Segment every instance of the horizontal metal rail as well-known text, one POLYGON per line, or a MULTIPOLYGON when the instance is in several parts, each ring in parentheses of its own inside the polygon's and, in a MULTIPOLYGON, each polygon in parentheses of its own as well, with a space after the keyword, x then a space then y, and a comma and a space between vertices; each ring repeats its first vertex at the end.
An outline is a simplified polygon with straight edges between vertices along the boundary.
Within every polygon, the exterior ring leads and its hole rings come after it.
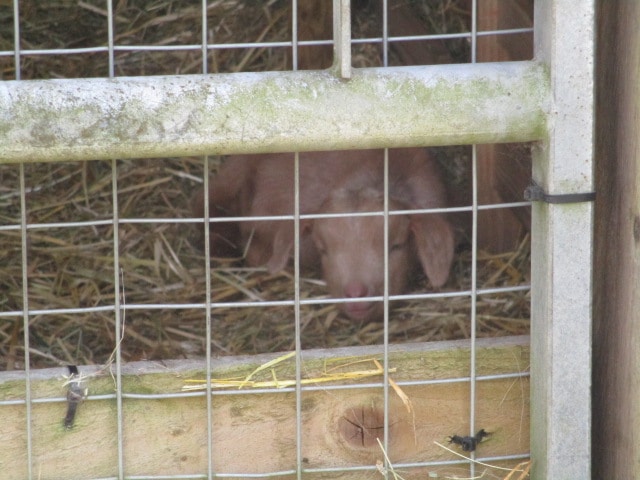
POLYGON ((510 62, 469 65, 448 65, 375 69, 354 69, 350 80, 340 80, 328 71, 247 73, 190 76, 124 77, 112 79, 84 79, 9 81, 0 83, 0 163, 28 161, 56 161, 289 151, 300 151, 532 141, 546 139, 550 97, 548 73, 544 66, 535 62, 510 62))

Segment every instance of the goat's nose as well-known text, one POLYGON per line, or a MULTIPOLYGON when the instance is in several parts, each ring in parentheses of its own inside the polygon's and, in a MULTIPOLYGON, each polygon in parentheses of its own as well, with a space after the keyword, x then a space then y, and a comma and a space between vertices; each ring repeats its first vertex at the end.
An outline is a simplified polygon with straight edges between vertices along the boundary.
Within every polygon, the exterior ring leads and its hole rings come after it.
POLYGON ((344 291, 345 296, 349 298, 359 298, 363 297, 368 296, 368 289, 363 283, 359 282, 351 282, 345 286, 344 291))

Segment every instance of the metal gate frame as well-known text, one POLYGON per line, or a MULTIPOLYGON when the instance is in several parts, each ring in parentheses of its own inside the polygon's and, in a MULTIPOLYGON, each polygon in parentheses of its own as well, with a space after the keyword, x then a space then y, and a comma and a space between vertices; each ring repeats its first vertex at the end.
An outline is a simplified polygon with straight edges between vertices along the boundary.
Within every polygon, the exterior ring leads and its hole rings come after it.
MULTIPOLYGON (((562 203, 535 202, 532 212, 532 303, 531 347, 532 351, 531 445, 535 479, 591 479, 591 368, 593 221, 593 202, 562 203)), ((535 60, 548 69, 550 84, 546 140, 540 143, 534 154, 533 179, 549 195, 590 193, 594 190, 594 90, 595 6, 592 0, 573 1, 567 0, 535 1, 535 60)))
POLYGON ((532 438, 533 478, 574 479, 591 478, 591 332, 593 207, 589 195, 593 189, 594 83, 594 0, 539 0, 535 2, 535 60, 528 62, 351 70, 348 59, 348 0, 334 0, 338 64, 333 72, 260 73, 207 76, 18 81, 0 82, 0 163, 256 152, 536 141, 533 178, 543 192, 534 203, 532 215, 532 438), (564 194, 587 194, 574 203, 560 203, 564 194), (44 91, 49 101, 42 101, 44 91))

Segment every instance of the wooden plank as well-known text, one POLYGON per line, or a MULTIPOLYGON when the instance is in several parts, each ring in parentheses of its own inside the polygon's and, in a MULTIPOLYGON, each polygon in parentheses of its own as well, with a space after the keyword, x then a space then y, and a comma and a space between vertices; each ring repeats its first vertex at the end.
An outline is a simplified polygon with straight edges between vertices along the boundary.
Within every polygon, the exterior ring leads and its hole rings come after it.
POLYGON ((637 318, 640 307, 640 139, 640 30, 637 23, 640 18, 640 2, 609 2, 600 0, 598 6, 596 85, 597 116, 596 143, 596 187, 598 198, 595 207, 594 301, 593 466, 593 478, 640 478, 640 404, 640 323, 637 318))
MULTIPOLYGON (((480 204, 489 204, 522 201, 524 191, 531 181, 531 153, 525 145, 505 144, 477 145, 479 171, 478 182, 478 200, 480 204)), ((499 209, 479 212, 478 247, 494 252, 513 251, 522 238, 524 232, 530 230, 530 209, 516 208, 511 210, 499 209)), ((483 0, 478 11, 478 31, 493 31, 502 29, 529 28, 533 26, 533 0, 521 0, 506 2, 499 0, 483 0)), ((531 60, 533 54, 533 33, 515 35, 495 35, 478 37, 477 58, 479 62, 489 62, 531 60)))
MULTIPOLYGON (((178 393, 187 379, 204 378, 204 362, 200 361, 135 362, 124 366, 123 432, 125 475, 153 475, 202 474, 207 472, 206 403, 204 396, 156 399, 130 398, 130 394, 178 393)), ((89 398, 79 406, 74 429, 66 430, 61 423, 66 411, 62 376, 64 369, 32 371, 31 380, 33 400, 52 398, 60 401, 32 404, 33 467, 38 479, 91 478, 117 476, 117 437, 114 380, 106 373, 88 380, 89 398)), ((243 394, 213 396, 214 469, 218 473, 263 473, 295 469, 295 395, 293 391, 257 393, 242 390, 243 394)), ((374 436, 382 434, 382 387, 331 390, 324 385, 317 390, 302 392, 303 466, 307 469, 372 465, 383 458, 374 436)), ((400 398, 390 389, 389 456, 394 463, 455 459, 454 455, 435 445, 434 441, 446 444, 448 436, 468 434, 469 386, 467 382, 402 386, 414 409, 410 414, 400 398)), ((529 377, 478 381, 477 389, 476 425, 492 434, 478 447, 479 457, 529 452, 529 377)), ((395 382, 463 377, 469 374, 469 341, 392 345, 389 362, 395 382)), ((26 405, 0 405, 3 426, 0 432, 3 453, 0 459, 0 479, 26 478, 26 405)), ((478 340, 477 363, 479 375, 526 372, 529 365, 528 337, 478 340)), ((361 347, 348 349, 304 351, 303 378, 313 378, 336 366, 358 371, 374 368, 371 358, 382 359, 381 347, 361 347)), ((243 378, 261 364, 279 357, 275 354, 249 357, 213 359, 213 378, 243 378)), ((0 372, 0 401, 24 397, 24 372, 0 372)), ((274 368, 278 380, 293 379, 293 358, 274 368)), ((460 474, 464 467, 429 467, 428 472, 460 474)), ((360 473, 351 472, 343 478, 371 478, 371 470, 360 473)), ((425 469, 402 474, 406 478, 424 478, 425 469)), ((349 383, 381 383, 381 376, 349 383)), ((335 474, 319 473, 313 478, 339 478, 335 474)), ((80 367, 83 374, 95 373, 96 367, 80 367)), ((273 373, 267 370, 257 377, 270 380, 273 373)))

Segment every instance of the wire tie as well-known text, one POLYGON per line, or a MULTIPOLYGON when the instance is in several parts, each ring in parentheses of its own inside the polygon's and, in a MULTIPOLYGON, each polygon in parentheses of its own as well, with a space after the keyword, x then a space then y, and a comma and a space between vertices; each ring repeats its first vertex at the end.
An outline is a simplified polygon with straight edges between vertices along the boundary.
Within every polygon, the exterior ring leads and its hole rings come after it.
POLYGON ((575 193, 567 194, 547 194, 540 186, 533 182, 530 186, 525 189, 524 194, 524 199, 528 201, 534 201, 543 202, 551 204, 565 204, 574 203, 593 202, 596 198, 596 192, 575 193))

